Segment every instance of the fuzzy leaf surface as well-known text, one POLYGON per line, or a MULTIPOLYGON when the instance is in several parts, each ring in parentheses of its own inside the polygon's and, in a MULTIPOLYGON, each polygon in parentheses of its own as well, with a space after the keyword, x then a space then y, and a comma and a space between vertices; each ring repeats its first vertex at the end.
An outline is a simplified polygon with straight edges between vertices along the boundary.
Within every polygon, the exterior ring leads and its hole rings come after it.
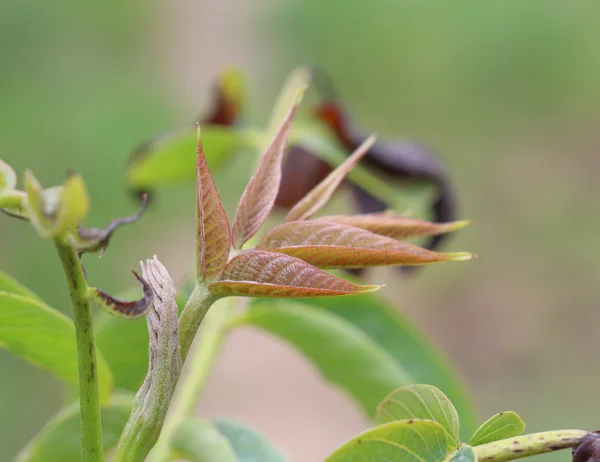
POLYGON ((390 213, 371 213, 373 214, 349 215, 333 215, 316 218, 319 220, 352 226, 367 230, 379 235, 390 237, 396 239, 403 239, 411 237, 430 236, 452 232, 460 229, 468 225, 468 221, 459 221, 448 223, 434 223, 390 213))
MULTIPOLYGON (((79 407, 76 403, 59 411, 23 449, 17 457, 16 462, 81 462, 80 434, 80 418, 79 407)), ((106 452, 115 447, 131 411, 132 399, 131 395, 120 394, 113 397, 109 403, 101 409, 103 445, 106 452)))
POLYGON ((354 268, 390 265, 421 265, 456 260, 464 260, 472 258, 470 253, 443 253, 431 251, 418 246, 375 234, 369 231, 351 226, 318 220, 287 222, 272 229, 261 239, 256 248, 279 252, 299 258, 315 266, 323 268, 354 268))
MULTIPOLYGON (((413 379, 410 383, 425 383, 433 385, 440 389, 446 394, 458 411, 461 425, 461 435, 463 440, 468 440, 476 429, 478 421, 473 402, 463 381, 455 366, 442 349, 399 309, 377 294, 363 294, 354 296, 350 299, 336 297, 305 299, 290 302, 301 304, 306 307, 310 306, 315 310, 326 310, 351 324, 367 335, 385 351, 393 357, 396 362, 410 374, 413 379)), ((271 303, 275 306, 279 301, 269 300, 262 303, 271 303)))
POLYGON ((327 381, 340 388, 352 398, 368 416, 374 416, 377 404, 396 388, 414 382, 407 371, 371 338, 352 324, 333 314, 289 301, 280 300, 276 302, 266 301, 258 301, 250 305, 250 309, 236 320, 235 325, 247 325, 260 328, 282 339, 298 350, 313 363, 327 381))
POLYGON ((512 411, 505 411, 497 414, 493 416, 480 426, 475 432, 469 442, 470 446, 477 446, 508 438, 519 436, 525 431, 525 424, 518 414, 512 411))
POLYGON ((318 269, 302 260, 281 253, 258 250, 252 250, 243 253, 232 259, 227 265, 221 275, 221 280, 209 285, 209 291, 218 296, 278 297, 306 297, 348 295, 369 292, 376 290, 381 286, 358 285, 340 278, 318 269))
POLYGON ((316 186, 302 199, 291 209, 286 217, 285 221, 291 221, 304 220, 320 210, 327 202, 331 197, 335 190, 344 179, 347 174, 353 169, 360 160, 369 150, 375 141, 375 136, 371 136, 360 145, 348 158, 331 172, 325 179, 316 186))
MULTIPOLYGON (((74 386, 78 385, 78 369, 76 349, 75 330, 72 322, 69 318, 38 300, 14 293, 0 292, 0 347, 7 349, 16 355, 39 367, 44 368, 60 379, 74 386)), ((113 378, 106 362, 98 350, 97 359, 100 394, 103 399, 107 399, 112 392, 113 378)))
POLYGON ((203 282, 208 278, 212 278, 219 274, 227 262, 231 245, 231 233, 227 216, 221 201, 212 176, 207 164, 199 131, 196 152, 196 208, 197 230, 196 240, 197 256, 197 272, 199 279, 203 282))
POLYGON ((257 431, 243 424, 234 421, 222 419, 217 419, 212 422, 219 433, 227 439, 237 457, 235 462, 289 462, 290 460, 278 446, 268 440, 257 431))
POLYGON ((381 425, 366 431, 344 444, 328 457, 325 462, 365 462, 388 461, 415 462, 440 462, 444 460, 447 454, 447 444, 444 429, 436 422, 425 420, 407 420, 405 421, 397 421, 381 425))
POLYGON ((253 176, 250 180, 240 200, 236 213, 232 231, 234 248, 239 248, 258 231, 270 213, 276 199, 281 180, 282 160, 293 118, 302 99, 304 88, 297 91, 295 99, 292 105, 261 159, 253 176))
POLYGON ((447 435, 448 445, 453 448, 457 447, 459 440, 459 419, 455 408, 445 395, 438 389, 430 385, 414 384, 405 386, 394 391, 383 400, 377 408, 376 421, 380 423, 385 423, 398 420, 425 419, 435 421, 443 427, 447 435))

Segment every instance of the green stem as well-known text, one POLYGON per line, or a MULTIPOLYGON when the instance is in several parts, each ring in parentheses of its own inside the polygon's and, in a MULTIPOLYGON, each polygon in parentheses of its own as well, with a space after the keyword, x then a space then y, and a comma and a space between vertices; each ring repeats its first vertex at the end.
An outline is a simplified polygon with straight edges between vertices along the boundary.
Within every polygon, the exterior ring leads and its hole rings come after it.
POLYGON ((67 237, 58 237, 55 241, 69 288, 73 310, 73 319, 75 327, 78 359, 79 388, 81 423, 81 453, 83 462, 104 462, 97 367, 90 302, 86 295, 88 287, 80 260, 72 243, 67 237))
POLYGON ((171 445, 175 432, 186 418, 193 414, 195 404, 208 377, 214 364, 221 346, 226 336, 228 324, 233 306, 229 297, 227 305, 215 306, 206 316, 201 333, 191 353, 188 369, 189 371, 177 390, 158 441, 150 454, 149 462, 162 462, 167 461, 171 450, 171 445))
POLYGON ((208 292, 207 288, 197 283, 190 297, 186 303, 179 319, 179 339, 181 350, 182 361, 184 362, 190 349, 197 332, 209 308, 218 299, 208 292))
POLYGON ((474 447, 476 453, 479 461, 487 461, 502 462, 568 448, 573 448, 578 446, 589 433, 582 430, 557 430, 520 436, 502 440, 474 447))

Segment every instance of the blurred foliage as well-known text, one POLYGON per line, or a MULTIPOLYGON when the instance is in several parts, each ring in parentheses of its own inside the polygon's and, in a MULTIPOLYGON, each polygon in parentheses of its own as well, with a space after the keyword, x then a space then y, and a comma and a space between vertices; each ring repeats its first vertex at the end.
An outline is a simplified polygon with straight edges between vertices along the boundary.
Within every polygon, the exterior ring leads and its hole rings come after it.
POLYGON ((474 226, 461 235, 480 259, 449 274, 432 268, 416 280, 402 284, 402 306, 413 306, 440 340, 451 347, 486 413, 503 406, 521 410, 534 430, 554 425, 597 427, 598 406, 588 406, 582 397, 596 389, 600 375, 579 379, 581 366, 594 358, 600 346, 592 326, 600 320, 596 262, 600 249, 596 231, 600 221, 597 211, 600 137, 596 129, 600 115, 600 55, 596 52, 600 37, 600 4, 591 2, 532 1, 478 2, 426 2, 377 0, 372 2, 303 0, 282 3, 273 14, 261 17, 280 62, 281 72, 299 62, 320 66, 330 75, 341 97, 362 126, 383 136, 414 138, 439 149, 457 183, 462 206, 459 215, 473 220, 474 226), (557 393, 565 398, 560 404, 550 405, 557 393), (577 393, 563 395, 567 386, 576 387, 577 393), (474 328, 468 342, 463 337, 469 326, 474 328), (564 365, 561 374, 555 368, 557 363, 564 365), (434 283, 437 291, 426 290, 434 283))

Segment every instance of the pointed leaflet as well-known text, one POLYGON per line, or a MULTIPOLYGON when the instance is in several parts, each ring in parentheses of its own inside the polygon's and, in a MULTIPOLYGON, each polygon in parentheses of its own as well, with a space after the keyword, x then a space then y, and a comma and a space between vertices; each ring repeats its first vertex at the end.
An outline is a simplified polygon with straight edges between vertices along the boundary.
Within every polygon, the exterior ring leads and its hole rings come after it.
POLYGON ((464 220, 447 223, 436 223, 424 221, 392 213, 378 213, 344 216, 346 215, 336 215, 320 217, 315 220, 319 220, 343 224, 356 227, 370 231, 376 234, 390 237, 396 239, 402 239, 410 237, 425 236, 431 236, 455 231, 469 225, 469 221, 464 220))
POLYGON ((196 243, 197 251, 197 276, 203 282, 208 278, 212 278, 219 274, 227 262, 231 245, 231 234, 228 220, 209 169, 207 165, 200 134, 200 128, 198 127, 197 137, 196 166, 197 193, 196 197, 197 231, 196 243))
POLYGON ((522 419, 514 411, 507 411, 495 415, 488 420, 477 429, 468 443, 473 446, 477 446, 508 438, 512 438, 521 435, 525 429, 525 425, 522 419))
POLYGON ((240 200, 233 225, 233 246, 238 249, 257 232, 268 216, 274 204, 281 179, 281 164, 289 132, 293 118, 302 99, 304 88, 297 91, 295 100, 262 158, 253 176, 250 180, 240 200))
POLYGON ((459 419, 455 408, 446 396, 438 389, 430 385, 414 384, 397 389, 384 399, 377 408, 376 420, 381 423, 393 421, 415 419, 427 419, 439 423, 444 429, 447 435, 448 445, 453 448, 457 447, 459 440, 459 419))
POLYGON ((410 244, 402 242, 355 227, 318 220, 312 221, 298 221, 284 223, 274 228, 261 239, 255 248, 278 252, 299 258, 315 266, 323 268, 351 268, 390 265, 415 265, 457 260, 467 260, 473 257, 468 253, 443 253, 435 252, 410 244))
POLYGON ((324 206, 344 178, 354 167, 369 150, 375 141, 376 137, 372 135, 357 148, 351 156, 334 170, 321 182, 316 186, 301 200, 291 209, 286 217, 285 221, 303 220, 311 216, 324 206))
POLYGON ((381 286, 374 286, 358 285, 324 272, 299 259, 278 253, 255 250, 244 253, 232 259, 225 268, 221 277, 221 281, 210 284, 209 291, 218 296, 278 297, 306 297, 346 295, 375 291, 381 286))

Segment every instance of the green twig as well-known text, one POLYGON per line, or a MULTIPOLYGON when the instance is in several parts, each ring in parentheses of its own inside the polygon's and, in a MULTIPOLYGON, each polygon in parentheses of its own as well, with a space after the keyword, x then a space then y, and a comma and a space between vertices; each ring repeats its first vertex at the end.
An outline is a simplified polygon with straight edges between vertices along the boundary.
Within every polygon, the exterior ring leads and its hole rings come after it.
POLYGON ((70 238, 64 237, 55 238, 55 243, 60 257, 69 288, 72 304, 77 346, 81 424, 81 453, 83 462, 104 462, 97 367, 90 302, 86 295, 88 287, 80 261, 70 238))
MULTIPOLYGON (((229 320, 233 306, 231 301, 236 299, 227 298, 224 304, 215 306, 206 316, 200 335, 191 354, 187 373, 177 390, 175 397, 170 408, 158 442, 150 454, 149 462, 162 462, 167 461, 171 450, 171 444, 175 431, 186 418, 193 414, 195 404, 208 377, 224 339, 226 335, 229 320)), ((207 313, 203 308, 200 312, 207 313)))
POLYGON ((197 283, 190 297, 186 303, 179 319, 179 339, 181 350, 181 355, 184 363, 197 332, 209 308, 218 298, 209 293, 207 288, 197 283))
POLYGON ((578 446, 589 433, 582 430, 557 430, 520 436, 473 447, 476 453, 479 461, 487 461, 502 462, 568 448, 573 448, 578 446))

